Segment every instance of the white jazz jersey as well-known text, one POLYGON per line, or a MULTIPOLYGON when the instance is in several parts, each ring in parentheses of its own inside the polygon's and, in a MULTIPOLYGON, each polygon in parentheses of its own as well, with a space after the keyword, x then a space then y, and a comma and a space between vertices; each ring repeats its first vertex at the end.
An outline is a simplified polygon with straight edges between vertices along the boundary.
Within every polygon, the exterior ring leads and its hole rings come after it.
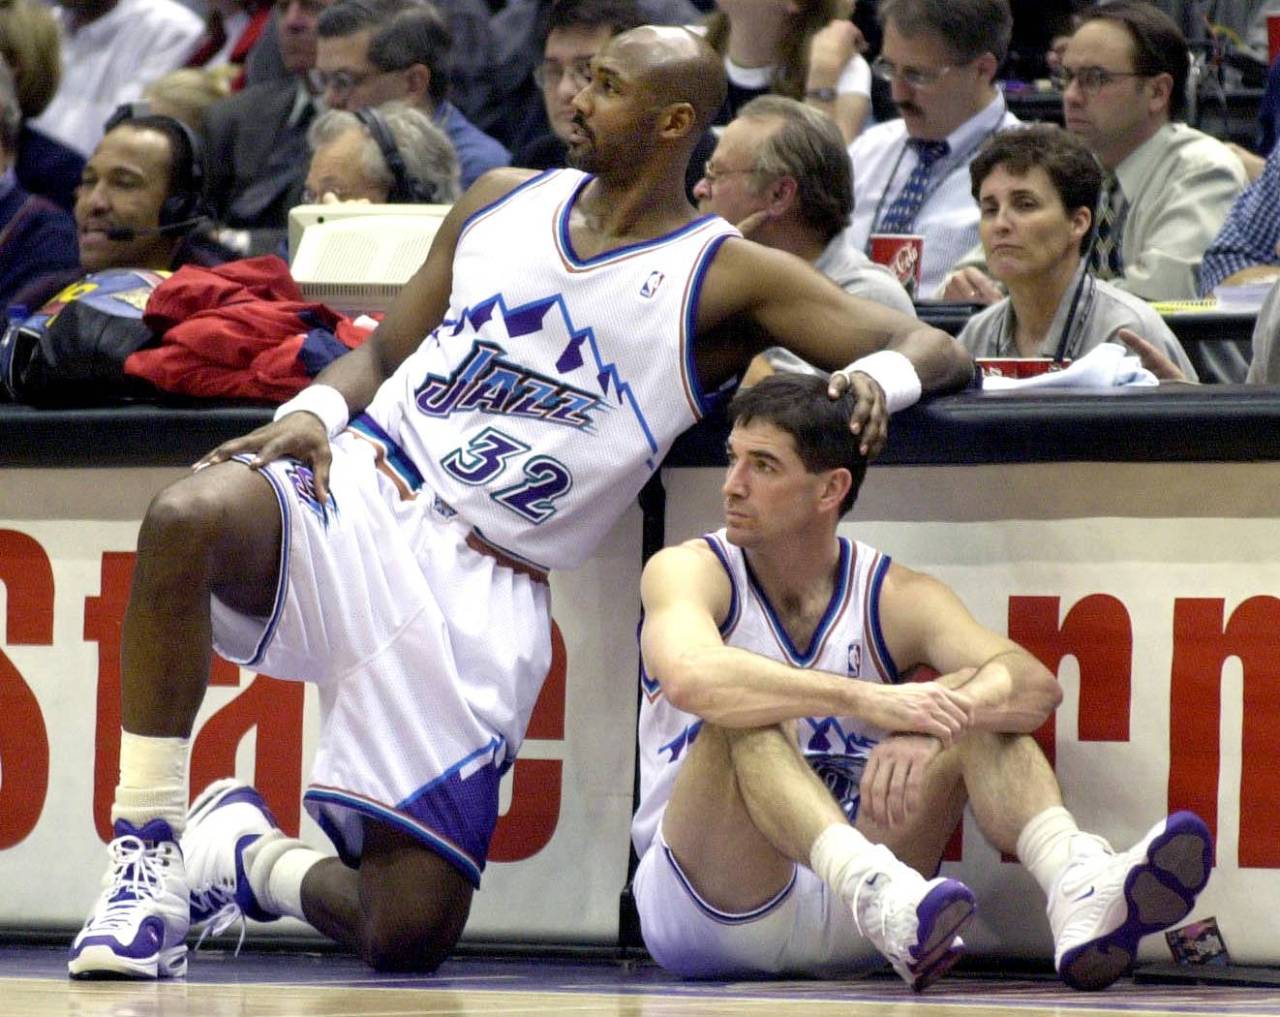
MULTIPOLYGON (((883 639, 879 619, 879 593, 891 559, 863 543, 840 538, 839 573, 830 602, 807 648, 795 647, 764 592, 752 574, 742 549, 728 542, 723 529, 703 537, 724 567, 731 585, 731 604, 719 631, 726 645, 748 650, 796 667, 818 670, 858 680, 886 683, 897 682, 900 677, 883 639)), ((640 804, 632 823, 632 838, 638 855, 642 857, 652 842, 678 770, 703 721, 672 706, 641 665, 642 698, 639 720, 640 804)), ((851 821, 856 817, 861 776, 870 752, 885 732, 850 717, 809 717, 796 723, 797 738, 805 759, 832 792, 851 821)))
POLYGON ((675 437, 699 419, 716 394, 701 392, 694 369, 692 344, 700 286, 719 243, 738 232, 718 216, 701 217, 670 234, 583 259, 574 251, 569 232, 570 210, 592 177, 572 169, 541 173, 464 223, 455 254, 450 308, 443 322, 383 385, 367 412, 407 454, 429 485, 490 543, 540 568, 572 568, 587 558, 659 464, 675 437))

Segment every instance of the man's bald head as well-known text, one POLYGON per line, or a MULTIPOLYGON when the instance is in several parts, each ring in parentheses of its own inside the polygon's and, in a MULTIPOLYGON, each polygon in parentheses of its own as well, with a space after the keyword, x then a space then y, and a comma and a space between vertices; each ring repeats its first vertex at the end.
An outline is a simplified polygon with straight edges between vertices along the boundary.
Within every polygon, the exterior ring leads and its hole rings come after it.
POLYGON ((659 104, 688 103, 694 108, 699 134, 709 126, 725 102, 727 86, 722 59, 701 35, 679 26, 644 25, 621 34, 611 39, 606 48, 630 65, 652 91, 659 104))

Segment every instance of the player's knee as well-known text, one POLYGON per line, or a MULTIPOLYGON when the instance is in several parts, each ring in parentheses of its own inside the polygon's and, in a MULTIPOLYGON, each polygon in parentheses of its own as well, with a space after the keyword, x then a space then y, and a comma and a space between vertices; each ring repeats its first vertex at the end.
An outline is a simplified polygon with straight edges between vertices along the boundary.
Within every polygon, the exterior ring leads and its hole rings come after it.
POLYGON ((160 492, 151 502, 144 517, 139 539, 140 550, 167 551, 178 552, 185 560, 191 560, 202 548, 210 546, 215 540, 218 520, 223 512, 220 499, 211 491, 188 478, 171 485, 160 492))
POLYGON ((368 916, 364 930, 362 953, 367 963, 378 971, 429 973, 435 971, 451 953, 461 933, 461 923, 452 916, 441 914, 406 914, 402 908, 368 916))

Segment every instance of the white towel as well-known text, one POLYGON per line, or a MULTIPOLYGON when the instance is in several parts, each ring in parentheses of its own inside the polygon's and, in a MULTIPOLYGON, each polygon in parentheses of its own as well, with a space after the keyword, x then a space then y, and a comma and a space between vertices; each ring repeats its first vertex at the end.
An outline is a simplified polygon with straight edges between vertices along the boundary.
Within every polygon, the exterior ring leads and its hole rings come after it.
POLYGON ((1128 352, 1127 348, 1116 343, 1104 342, 1060 371, 1052 371, 1022 379, 997 376, 988 376, 983 378, 983 388, 989 390, 1044 388, 1105 388, 1123 386, 1157 386, 1158 378, 1141 365, 1138 357, 1128 352))

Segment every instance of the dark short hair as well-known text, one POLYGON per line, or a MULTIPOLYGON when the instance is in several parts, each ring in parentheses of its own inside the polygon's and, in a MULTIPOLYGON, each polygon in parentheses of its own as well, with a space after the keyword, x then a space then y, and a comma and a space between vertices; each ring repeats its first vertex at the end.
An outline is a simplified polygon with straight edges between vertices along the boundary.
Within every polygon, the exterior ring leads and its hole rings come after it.
POLYGON ((769 423, 792 436, 798 456, 808 472, 818 473, 841 468, 849 470, 853 481, 840 507, 842 516, 852 507, 865 475, 868 462, 860 450, 860 438, 850 432, 849 423, 855 403, 854 395, 849 391, 833 401, 827 394, 828 380, 824 377, 810 374, 780 372, 765 378, 756 384, 739 392, 727 408, 731 425, 745 425, 757 419, 769 423))
POLYGON ((426 0, 339 0, 321 14, 317 22, 317 34, 322 38, 341 38, 372 29, 368 51, 368 62, 382 71, 404 70, 417 64, 425 65, 430 72, 429 96, 436 104, 447 97, 452 36, 445 18, 437 8, 426 0))
POLYGON ((818 231, 824 242, 828 242, 847 226, 853 206, 851 162, 843 137, 832 119, 813 107, 784 96, 762 95, 751 100, 738 111, 737 118, 780 118, 782 125, 761 143, 757 152, 755 169, 758 173, 790 176, 796 180, 800 212, 806 223, 818 231))
POLYGON ((1152 3, 1139 0, 1114 0, 1109 3, 1087 9, 1081 16, 1081 25, 1096 20, 1112 21, 1122 27, 1130 37, 1133 49, 1133 70, 1139 74, 1153 76, 1168 73, 1172 78, 1169 112, 1171 119, 1180 119, 1185 111, 1189 63, 1189 52, 1186 39, 1180 28, 1167 14, 1152 3))
POLYGON ((608 27, 611 37, 646 23, 634 0, 554 0, 547 11, 540 35, 544 42, 552 30, 590 30, 608 27))
MULTIPOLYGON (((1006 130, 995 134, 986 141, 970 163, 971 192, 976 202, 983 182, 998 167, 1002 166, 1010 173, 1020 176, 1039 166, 1049 178, 1068 213, 1080 207, 1088 208, 1092 217, 1096 215, 1103 176, 1103 171, 1096 157, 1077 136, 1054 124, 1039 123, 1006 130)), ((1082 253, 1088 242, 1088 234, 1080 240, 1082 253)))
POLYGON ((878 18, 882 28, 892 21, 897 31, 908 38, 925 34, 939 36, 957 62, 967 63, 989 52, 994 55, 998 64, 1003 62, 1009 50, 1013 21, 1009 0, 884 0, 878 10, 878 18))
POLYGON ((430 3, 417 3, 392 15, 373 35, 369 48, 369 61, 383 71, 404 70, 418 63, 426 66, 430 72, 429 94, 434 104, 444 101, 448 91, 452 37, 447 23, 441 13, 430 3))
POLYGON ((171 117, 157 114, 145 114, 140 116, 124 118, 110 128, 123 127, 139 131, 146 130, 162 134, 169 141, 169 160, 166 196, 187 195, 200 192, 197 160, 202 157, 192 146, 192 134, 178 121, 171 117))

